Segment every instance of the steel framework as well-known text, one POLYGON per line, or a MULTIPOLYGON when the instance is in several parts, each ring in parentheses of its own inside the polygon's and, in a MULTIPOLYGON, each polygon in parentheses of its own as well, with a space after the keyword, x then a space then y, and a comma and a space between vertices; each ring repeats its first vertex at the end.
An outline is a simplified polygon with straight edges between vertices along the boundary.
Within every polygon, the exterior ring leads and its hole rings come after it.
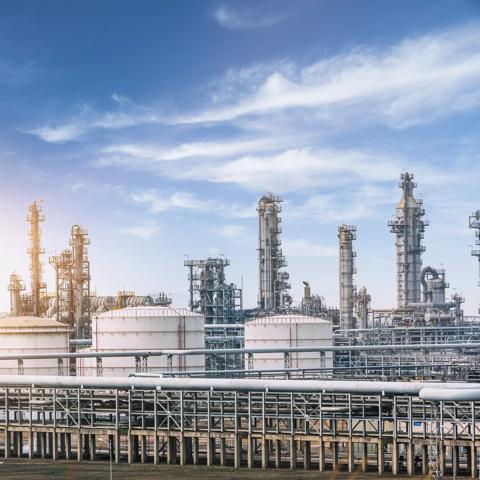
POLYGON ((227 387, 177 382, 130 380, 131 386, 114 379, 93 383, 87 379, 38 381, 31 377, 22 382, 0 380, 0 435, 4 436, 4 457, 37 456, 50 459, 95 460, 106 454, 100 446, 107 441, 114 453, 115 462, 138 462, 200 464, 255 468, 303 468, 323 471, 327 469, 411 475, 429 473, 432 462, 437 462, 439 474, 476 476, 478 450, 480 446, 480 402, 457 400, 436 401, 423 399, 422 390, 402 385, 393 390, 387 386, 371 384, 368 392, 354 382, 312 385, 302 390, 309 382, 283 383, 282 389, 241 383, 227 387), (432 455, 432 441, 437 453, 432 455))

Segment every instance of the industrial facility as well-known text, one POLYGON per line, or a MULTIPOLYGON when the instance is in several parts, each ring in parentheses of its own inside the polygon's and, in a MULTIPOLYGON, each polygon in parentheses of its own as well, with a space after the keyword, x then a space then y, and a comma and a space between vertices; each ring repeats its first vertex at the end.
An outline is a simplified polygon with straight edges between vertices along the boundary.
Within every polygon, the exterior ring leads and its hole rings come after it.
MULTIPOLYGON (((344 224, 338 225, 338 305, 328 305, 320 293, 312 293, 309 279, 303 281, 303 298, 294 300, 282 244, 281 214, 282 199, 268 192, 258 200, 258 305, 244 306, 242 288, 227 280, 230 260, 222 256, 185 261, 189 305, 178 305, 166 293, 140 295, 126 290, 100 295, 93 291, 88 250, 91 242, 85 227, 72 225, 67 247, 47 260, 56 275, 51 292, 43 279, 41 223, 46 222, 41 203, 35 201, 28 207, 30 279, 28 290, 17 271, 11 274, 8 287, 11 301, 10 316, 0 319, 0 448, 6 457, 94 460, 113 458, 114 462, 140 462, 247 467, 358 471, 380 475, 462 476, 477 478, 480 470, 480 317, 463 315, 461 295, 449 295, 446 270, 423 264, 425 211, 422 201, 416 198, 414 176, 406 171, 400 175, 400 199, 388 225, 395 238, 397 304, 386 309, 373 309, 368 286, 356 285, 355 242, 362 227, 344 224)), ((464 222, 480 244, 480 209, 464 222)), ((470 253, 480 260, 480 249, 470 253)))

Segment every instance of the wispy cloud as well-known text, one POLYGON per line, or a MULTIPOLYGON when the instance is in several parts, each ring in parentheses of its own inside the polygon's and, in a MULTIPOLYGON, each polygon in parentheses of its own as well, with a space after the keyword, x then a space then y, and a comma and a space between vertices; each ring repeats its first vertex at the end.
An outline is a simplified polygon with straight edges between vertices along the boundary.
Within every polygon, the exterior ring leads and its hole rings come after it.
POLYGON ((230 30, 242 30, 269 27, 277 24, 285 20, 287 14, 269 13, 265 13, 257 9, 253 9, 244 7, 239 7, 237 2, 235 6, 224 4, 217 6, 213 12, 213 18, 217 21, 220 26, 230 30))
POLYGON ((129 235, 134 236, 140 238, 144 240, 150 240, 156 236, 161 230, 161 226, 153 222, 146 222, 146 223, 139 225, 124 227, 117 230, 117 233, 125 235, 129 235))
MULTIPOLYGON (((115 93, 111 96, 115 107, 103 112, 82 104, 75 114, 63 121, 54 119, 36 127, 22 130, 47 142, 62 143, 85 138, 92 130, 113 130, 150 125, 155 125, 173 129, 183 125, 213 126, 217 124, 234 123, 241 128, 251 128, 256 125, 277 125, 281 114, 285 114, 284 121, 292 131, 300 132, 302 127, 308 124, 318 132, 320 126, 349 126, 383 124, 393 128, 403 128, 430 122, 440 117, 476 108, 480 103, 480 23, 472 23, 455 28, 406 39, 392 46, 359 47, 306 64, 297 63, 288 59, 227 70, 222 76, 209 82, 207 98, 200 102, 204 106, 189 112, 161 111, 154 103, 150 106, 138 105, 125 96, 115 93), (296 130, 292 120, 293 113, 299 126, 296 130)), ((178 148, 169 146, 166 155, 189 155, 181 150, 187 144, 183 141, 178 148)), ((192 143, 191 147, 199 149, 205 145, 192 143)))
POLYGON ((248 230, 245 226, 241 225, 233 224, 228 224, 230 225, 225 225, 219 228, 216 228, 215 231, 217 233, 221 236, 225 238, 232 239, 243 239, 249 236, 248 230))
POLYGON ((34 62, 30 62, 17 64, 13 64, 2 62, 0 62, 0 83, 9 87, 18 87, 31 82, 38 73, 38 66, 34 62))
POLYGON ((404 127, 429 121, 433 118, 456 111, 474 108, 480 101, 480 48, 479 23, 408 39, 388 48, 360 48, 304 66, 288 64, 289 68, 278 69, 274 63, 273 69, 263 68, 264 76, 258 76, 259 68, 252 70, 251 83, 248 90, 253 92, 250 96, 228 104, 182 116, 177 119, 177 123, 201 123, 224 122, 250 115, 265 115, 276 111, 288 109, 329 110, 330 114, 339 116, 338 107, 345 109, 350 113, 356 112, 355 118, 386 122, 393 127, 404 127))
POLYGON ((208 201, 201 200, 191 193, 181 191, 172 193, 166 196, 154 189, 150 189, 148 190, 137 194, 133 194, 131 197, 134 202, 138 204, 143 204, 147 205, 151 213, 160 213, 176 209, 194 210, 211 209, 211 203, 208 201))
POLYGON ((292 257, 296 256, 301 257, 336 257, 338 254, 338 247, 334 246, 317 244, 303 238, 297 239, 286 239, 282 242, 287 256, 292 257))

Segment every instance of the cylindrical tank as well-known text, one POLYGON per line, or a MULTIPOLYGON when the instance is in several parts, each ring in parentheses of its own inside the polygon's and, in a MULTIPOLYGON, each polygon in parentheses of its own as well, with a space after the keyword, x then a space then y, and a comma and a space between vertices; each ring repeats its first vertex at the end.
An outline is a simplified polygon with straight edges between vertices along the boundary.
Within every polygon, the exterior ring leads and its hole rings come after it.
MULTIPOLYGON (((91 350, 100 352, 134 350, 195 349, 201 349, 205 347, 204 338, 204 316, 185 309, 178 309, 167 306, 145 306, 143 307, 131 307, 105 312, 94 316, 92 320, 92 346, 91 350)), ((167 356, 149 357, 147 361, 147 371, 151 373, 165 371, 170 368, 174 371, 195 370, 205 370, 204 355, 186 356, 173 355, 171 359, 171 366, 167 356)), ((135 358, 127 357, 107 357, 102 360, 103 376, 123 376, 136 372, 135 363, 135 358)), ((80 374, 89 375, 97 375, 96 359, 80 359, 78 363, 80 374)))
MULTIPOLYGON (((271 348, 294 347, 325 346, 332 346, 332 324, 323 318, 299 315, 279 315, 275 316, 259 317, 245 323, 245 348, 271 348)), ((253 358, 254 364, 254 369, 283 369, 287 362, 292 369, 315 369, 332 366, 332 352, 325 352, 322 356, 319 352, 297 353, 290 353, 286 360, 282 352, 278 353, 263 353, 255 354, 253 358)), ((248 364, 247 357, 244 363, 248 364)))
MULTIPOLYGON (((6 317, 0 319, 0 355, 28 353, 52 353, 69 351, 69 336, 71 329, 67 326, 53 319, 25 316, 23 317, 6 317)), ((58 375, 59 371, 57 359, 23 359, 23 365, 16 360, 0 361, 0 374, 14 374, 21 373, 28 375, 58 375)))

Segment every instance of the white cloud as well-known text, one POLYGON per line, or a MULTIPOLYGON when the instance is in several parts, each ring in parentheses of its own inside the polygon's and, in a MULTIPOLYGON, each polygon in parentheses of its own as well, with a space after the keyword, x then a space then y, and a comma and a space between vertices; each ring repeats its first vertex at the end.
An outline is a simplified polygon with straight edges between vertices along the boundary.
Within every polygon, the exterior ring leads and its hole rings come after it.
POLYGON ((240 239, 244 238, 248 236, 248 230, 245 226, 241 225, 232 224, 230 225, 225 225, 219 228, 215 229, 216 233, 217 233, 223 237, 231 239, 241 238, 240 239))
POLYGON ((198 199, 196 196, 188 192, 179 191, 166 196, 154 189, 150 189, 146 191, 132 195, 131 198, 135 203, 147 205, 151 213, 160 213, 175 209, 196 210, 207 210, 211 209, 211 202, 198 199))
POLYGON ((164 147, 156 145, 138 144, 117 144, 106 147, 103 151, 103 155, 97 163, 102 166, 106 166, 114 164, 123 164, 132 166, 145 167, 160 162, 174 161, 192 158, 226 158, 248 152, 269 151, 278 149, 286 140, 280 143, 277 139, 267 138, 252 138, 250 139, 238 139, 223 141, 208 141, 185 143, 171 147, 164 147))
POLYGON ((298 239, 285 239, 283 242, 284 250, 287 257, 334 257, 338 256, 338 247, 326 245, 316 244, 307 239, 300 238, 298 239))
POLYGON ((387 122, 392 126, 400 127, 427 122, 438 116, 475 107, 480 103, 480 47, 479 24, 474 24, 405 40, 389 48, 379 49, 354 49, 349 52, 324 59, 310 65, 277 70, 264 68, 265 76, 258 76, 259 68, 252 70, 251 84, 248 90, 254 93, 246 98, 239 93, 237 102, 179 117, 177 123, 225 122, 249 115, 265 115, 285 109, 303 109, 328 111, 330 116, 339 116, 339 108, 355 114, 355 118, 387 122))
POLYGON ((178 178, 195 178, 217 183, 233 183, 249 189, 257 190, 271 190, 279 192, 292 191, 305 188, 328 186, 354 182, 360 179, 364 181, 390 181, 396 179, 401 168, 400 163, 393 159, 371 155, 361 152, 350 150, 316 149, 301 148, 288 150, 275 155, 251 156, 246 156, 220 164, 214 163, 198 166, 193 164, 190 169, 182 168, 170 173, 178 178))
POLYGON ((143 224, 134 226, 126 227, 121 228, 117 230, 117 233, 127 235, 131 235, 140 238, 144 240, 150 240, 155 237, 157 233, 161 231, 161 226, 152 222, 148 222, 143 224))
POLYGON ((218 5, 213 12, 214 19, 224 28, 232 30, 241 30, 266 27, 272 26, 281 22, 285 19, 285 15, 273 14, 265 14, 256 10, 243 8, 233 8, 231 4, 229 5, 218 5))

